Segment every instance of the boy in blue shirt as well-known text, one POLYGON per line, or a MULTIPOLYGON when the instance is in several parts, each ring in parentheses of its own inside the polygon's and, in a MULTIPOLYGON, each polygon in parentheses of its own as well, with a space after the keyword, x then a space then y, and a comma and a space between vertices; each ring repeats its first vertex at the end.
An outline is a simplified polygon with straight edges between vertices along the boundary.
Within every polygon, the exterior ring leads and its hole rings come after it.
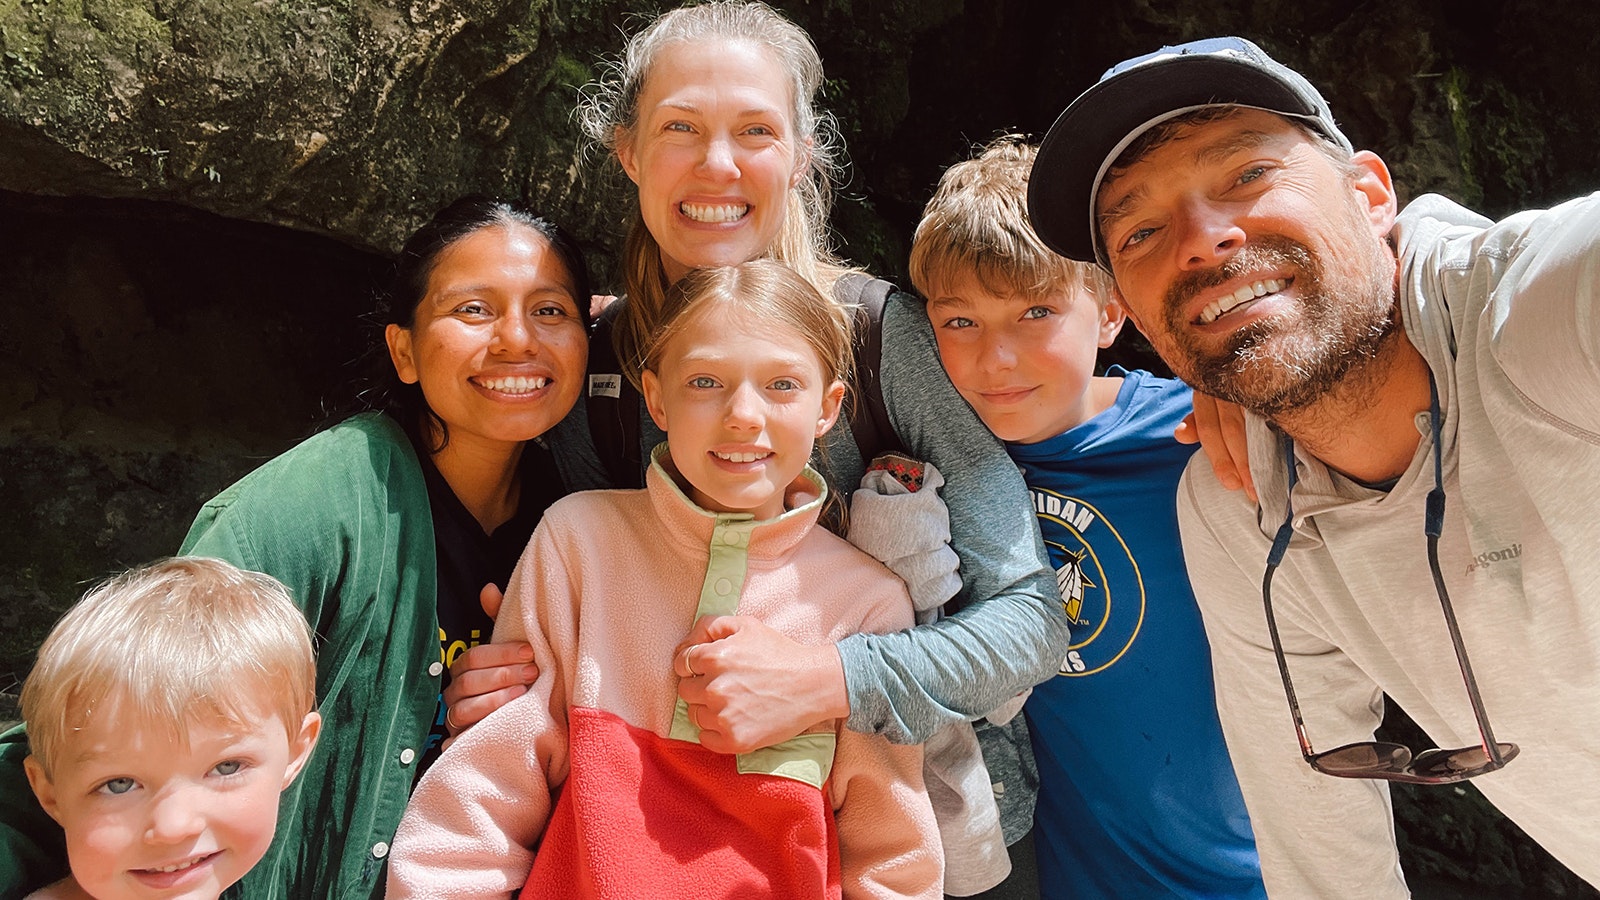
POLYGON ((1027 221, 1026 195, 1034 148, 1005 137, 944 174, 915 234, 910 263, 950 379, 1022 468, 1074 633, 1057 676, 1035 688, 1024 709, 1040 774, 1034 833, 1042 896, 1078 898, 1265 898, 1252 832, 1217 720, 1208 645, 1183 563, 1176 513, 1176 486, 1193 448, 1175 442, 1172 431, 1191 408, 1190 392, 1182 383, 1112 366, 1103 378, 1093 375, 1097 349, 1110 346, 1125 320, 1108 275, 1094 266, 1057 257, 1040 242, 1027 221))

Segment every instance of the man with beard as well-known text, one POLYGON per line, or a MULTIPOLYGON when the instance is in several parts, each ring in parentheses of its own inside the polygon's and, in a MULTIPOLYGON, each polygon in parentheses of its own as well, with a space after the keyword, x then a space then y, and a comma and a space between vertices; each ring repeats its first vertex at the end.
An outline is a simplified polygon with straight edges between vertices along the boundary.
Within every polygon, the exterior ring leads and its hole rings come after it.
POLYGON ((1171 367, 1193 386, 1246 408, 1250 469, 1261 500, 1225 490, 1201 456, 1191 461, 1178 497, 1185 556, 1212 646, 1219 714, 1254 826, 1269 894, 1277 896, 1405 897, 1385 780, 1443 784, 1472 777, 1485 795, 1551 853, 1589 882, 1600 884, 1600 601, 1600 527, 1593 512, 1600 488, 1600 194, 1493 223, 1438 196, 1421 196, 1400 213, 1388 170, 1373 152, 1354 152, 1316 88, 1247 41, 1225 37, 1166 49, 1116 66, 1065 110, 1044 142, 1031 177, 1029 211, 1038 234, 1057 252, 1110 268, 1124 307, 1171 367), (1445 749, 1426 752, 1373 740, 1387 692, 1445 749))

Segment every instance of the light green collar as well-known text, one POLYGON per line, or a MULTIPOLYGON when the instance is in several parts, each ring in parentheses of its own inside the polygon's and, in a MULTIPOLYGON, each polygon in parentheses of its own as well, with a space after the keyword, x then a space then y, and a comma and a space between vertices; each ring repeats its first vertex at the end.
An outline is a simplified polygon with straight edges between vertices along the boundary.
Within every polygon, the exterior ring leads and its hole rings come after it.
MULTIPOLYGON (((749 513, 717 512, 706 510, 693 500, 686 492, 669 454, 669 442, 662 442, 652 449, 650 469, 659 474, 663 482, 682 502, 699 515, 726 521, 754 521, 754 516, 749 513)), ((798 515, 804 515, 819 511, 827 498, 829 491, 826 481, 809 463, 785 490, 786 500, 799 490, 804 491, 807 487, 815 495, 812 499, 796 507, 788 508, 779 516, 755 522, 756 525, 782 522, 798 515)))

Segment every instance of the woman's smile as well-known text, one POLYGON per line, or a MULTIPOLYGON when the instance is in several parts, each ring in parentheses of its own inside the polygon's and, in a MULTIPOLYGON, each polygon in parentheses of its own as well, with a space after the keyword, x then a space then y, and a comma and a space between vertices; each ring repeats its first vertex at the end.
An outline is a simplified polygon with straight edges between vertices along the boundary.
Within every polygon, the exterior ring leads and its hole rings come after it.
POLYGON ((736 264, 764 255, 776 241, 784 220, 788 195, 803 173, 803 159, 793 120, 794 100, 789 78, 770 52, 748 41, 709 39, 672 44, 661 50, 640 93, 637 125, 617 146, 618 160, 638 188, 640 216, 659 247, 668 280, 676 280, 689 269, 736 264))
POLYGON ((587 356, 586 339, 572 277, 544 237, 522 225, 495 225, 462 238, 439 256, 411 328, 390 325, 391 350, 401 380, 419 384, 431 410, 444 422, 447 439, 443 453, 460 443, 479 445, 489 442, 508 451, 545 431, 563 418, 578 398, 587 356))

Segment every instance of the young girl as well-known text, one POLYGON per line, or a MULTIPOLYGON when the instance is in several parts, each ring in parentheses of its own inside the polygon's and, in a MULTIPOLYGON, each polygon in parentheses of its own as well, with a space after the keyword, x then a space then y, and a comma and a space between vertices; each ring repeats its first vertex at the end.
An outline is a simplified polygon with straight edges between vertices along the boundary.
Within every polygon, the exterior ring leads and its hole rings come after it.
POLYGON ((576 494, 550 507, 512 578, 494 639, 530 641, 541 674, 530 691, 461 736, 419 784, 391 852, 389 897, 507 896, 525 888, 524 897, 941 897, 938 831, 921 780, 921 751, 828 722, 774 747, 733 757, 700 748, 696 718, 676 694, 677 678, 695 674, 695 647, 673 652, 685 630, 700 615, 739 613, 809 645, 831 642, 856 631, 889 631, 913 624, 904 584, 864 554, 816 525, 828 491, 806 461, 839 412, 851 353, 849 320, 837 304, 824 303, 809 283, 778 262, 756 261, 689 274, 669 292, 667 313, 647 346, 641 386, 649 412, 669 440, 654 451, 645 490, 576 494))

